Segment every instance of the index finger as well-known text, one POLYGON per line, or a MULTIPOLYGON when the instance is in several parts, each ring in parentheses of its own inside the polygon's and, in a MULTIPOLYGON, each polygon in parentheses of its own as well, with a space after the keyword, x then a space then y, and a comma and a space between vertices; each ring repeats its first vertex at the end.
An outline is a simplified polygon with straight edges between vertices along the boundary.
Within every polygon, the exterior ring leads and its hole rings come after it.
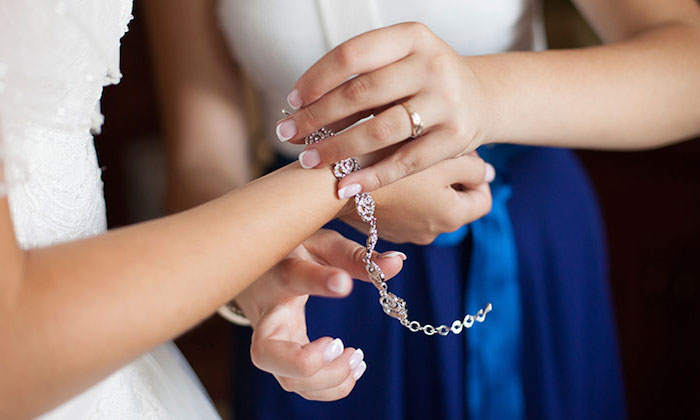
POLYGON ((313 103, 326 93, 340 85, 353 75, 369 72, 404 58, 412 52, 414 47, 416 36, 425 27, 418 23, 402 23, 370 31, 359 35, 337 46, 329 52, 308 69, 297 81, 292 92, 288 97, 289 105, 296 109, 313 103), (417 27, 422 28, 416 32, 417 27))

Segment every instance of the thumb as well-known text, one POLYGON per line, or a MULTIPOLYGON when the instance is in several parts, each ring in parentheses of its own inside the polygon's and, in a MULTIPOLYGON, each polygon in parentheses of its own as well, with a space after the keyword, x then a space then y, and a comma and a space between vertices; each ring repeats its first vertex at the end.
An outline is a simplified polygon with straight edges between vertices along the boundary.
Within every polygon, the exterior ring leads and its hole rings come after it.
MULTIPOLYGON (((324 230, 315 235, 304 244, 309 251, 316 256, 321 258, 329 264, 348 273, 354 278, 366 281, 369 281, 365 266, 363 259, 366 254, 366 248, 359 244, 344 237, 338 233, 333 231, 324 230)), ((401 271, 406 256, 402 253, 394 251, 390 251, 382 254, 375 253, 374 258, 384 273, 387 279, 392 278, 401 271)))

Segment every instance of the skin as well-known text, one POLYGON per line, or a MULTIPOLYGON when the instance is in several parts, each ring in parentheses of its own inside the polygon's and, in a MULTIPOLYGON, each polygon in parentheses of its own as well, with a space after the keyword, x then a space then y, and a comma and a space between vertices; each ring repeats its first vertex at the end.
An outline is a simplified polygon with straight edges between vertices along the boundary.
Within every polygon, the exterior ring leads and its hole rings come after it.
MULTIPOLYGON (((250 171, 234 173, 228 167, 249 168, 248 135, 243 123, 239 80, 215 21, 215 1, 152 0, 144 4, 158 85, 162 116, 169 150, 170 179, 169 202, 173 210, 184 209, 214 198, 245 182, 251 175, 250 171)), ((451 231, 484 215, 490 210, 491 198, 486 178, 488 165, 474 155, 446 160, 433 168, 375 193, 382 237, 397 242, 430 243, 441 233, 451 231)), ((256 282, 235 300, 253 323, 254 331, 251 356, 256 366, 273 375, 284 389, 310 399, 327 401, 345 397, 356 383, 348 365, 352 351, 346 349, 338 361, 320 370, 299 367, 308 359, 303 352, 287 353, 281 350, 287 346, 297 347, 309 341, 306 332, 304 296, 290 296, 278 290, 286 281, 268 280, 256 282), (287 343, 280 346, 279 337, 284 337, 287 343), (293 319, 294 328, 290 328, 289 318, 293 319)), ((319 247, 313 245, 331 234, 323 232, 321 239, 315 238, 303 252, 298 249, 273 270, 272 278, 301 280, 333 275, 325 270, 310 270, 308 265, 331 260, 357 278, 365 279, 364 266, 353 266, 349 260, 337 260, 337 247, 319 247)), ((356 214, 352 204, 340 211, 339 216, 363 232, 367 229, 356 214)), ((383 155, 363 157, 363 164, 374 162, 383 155)), ((330 337, 317 340, 318 346, 327 345, 330 337)), ((351 123, 350 119, 333 126, 337 129, 351 123)))
MULTIPOLYGON (((16 242, 6 197, 0 199, 0 320, 0 358, 3 364, 0 380, 0 418, 24 418, 34 416, 70 398, 144 352, 182 333, 210 315, 220 306, 238 294, 336 215, 345 203, 334 196, 335 180, 329 170, 307 171, 293 164, 199 207, 161 219, 113 231, 94 237, 39 249, 22 250, 16 242)), ((400 268, 401 260, 397 255, 389 268, 395 273, 400 268)), ((310 353, 322 352, 317 345, 310 353)), ((346 273, 344 283, 351 281, 346 273)))
MULTIPOLYGON (((320 296, 343 297, 350 293, 352 284, 349 280, 350 276, 369 282, 362 260, 365 250, 362 246, 345 239, 335 231, 321 230, 313 238, 298 247, 279 264, 237 296, 236 301, 251 322, 254 330, 251 349, 251 359, 258 368, 274 375, 285 390, 297 393, 306 399, 328 401, 345 397, 351 392, 356 382, 367 367, 366 363, 361 367, 363 353, 358 351, 356 360, 350 361, 355 349, 347 347, 339 357, 329 362, 322 357, 322 350, 333 340, 329 337, 323 337, 311 343, 307 334, 304 308, 310 293, 320 296), (329 279, 344 280, 338 283, 339 289, 329 289, 329 279), (346 271, 337 267, 344 267, 346 271)), ((389 278, 398 273, 404 256, 388 252, 374 257, 389 278)))
POLYGON ((695 0, 670 0, 661 2, 650 0, 577 0, 576 5, 606 45, 585 49, 538 52, 513 52, 475 57, 460 56, 421 23, 405 23, 362 34, 338 46, 317 62, 298 80, 289 96, 290 104, 302 108, 280 123, 289 140, 296 142, 318 128, 367 110, 380 110, 376 118, 343 133, 332 142, 309 146, 304 153, 307 166, 324 165, 339 159, 401 145, 385 159, 345 178, 338 185, 339 191, 356 183, 364 191, 371 191, 429 167, 445 159, 470 152, 482 144, 504 142, 519 144, 605 149, 632 150, 662 146, 690 138, 700 133, 700 8, 695 0), (420 114, 427 127, 423 135, 405 143, 411 132, 411 125, 401 102, 406 102, 420 114))

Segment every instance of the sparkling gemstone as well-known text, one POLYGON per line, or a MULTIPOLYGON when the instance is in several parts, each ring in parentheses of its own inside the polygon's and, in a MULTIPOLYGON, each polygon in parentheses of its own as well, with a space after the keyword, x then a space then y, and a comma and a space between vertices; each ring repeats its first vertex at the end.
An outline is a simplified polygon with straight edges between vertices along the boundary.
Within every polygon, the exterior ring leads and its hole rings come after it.
POLYGON ((349 158, 337 162, 334 166, 334 174, 336 178, 341 179, 347 175, 351 173, 360 169, 360 166, 358 162, 355 158, 349 158))
POLYGON ((364 222, 369 222, 374 219, 375 201, 369 193, 362 193, 355 196, 356 206, 358 214, 364 222))
POLYGON ((389 292, 384 296, 380 297, 380 303, 385 313, 391 317, 398 319, 403 319, 407 318, 408 314, 405 301, 401 298, 389 292))

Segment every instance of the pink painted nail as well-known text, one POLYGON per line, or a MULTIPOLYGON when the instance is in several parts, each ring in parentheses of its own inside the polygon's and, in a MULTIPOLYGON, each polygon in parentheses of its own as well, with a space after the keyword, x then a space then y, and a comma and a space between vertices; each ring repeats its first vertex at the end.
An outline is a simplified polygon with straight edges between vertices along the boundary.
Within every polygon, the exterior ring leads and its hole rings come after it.
POLYGON ((359 380, 365 372, 367 367, 366 362, 362 361, 357 368, 353 370, 353 375, 355 380, 359 380))
POLYGON ((364 358, 364 354, 362 350, 358 349, 354 351, 350 358, 349 363, 350 370, 354 370, 363 360, 364 358))
POLYGON ((342 340, 338 338, 329 343, 326 347, 324 351, 324 357, 326 361, 330 361, 334 360, 342 354, 344 347, 342 340))
POLYGON ((362 186, 359 184, 350 184, 338 190, 338 196, 340 199, 344 199, 349 198, 354 196, 362 191, 362 186))
POLYGON ((303 104, 302 99, 300 93, 297 89, 294 89, 287 97, 287 99, 288 103, 293 110, 296 110, 300 108, 303 104))
POLYGON ((487 163, 486 164, 486 168, 484 177, 484 181, 487 183, 491 183, 495 178, 496 174, 495 169, 491 164, 487 163))
POLYGON ((316 167, 321 161, 320 155, 318 151, 314 149, 309 149, 311 150, 306 150, 300 153, 298 158, 301 166, 305 169, 310 169, 316 167))
POLYGON ((389 258, 393 257, 398 256, 404 261, 407 260, 407 256, 403 253, 398 251, 390 251, 392 252, 388 252, 382 255, 381 258, 389 258))
POLYGON ((288 119, 283 121, 276 126, 276 133, 280 141, 284 142, 294 137, 297 133, 297 127, 296 122, 292 119, 288 119))
POLYGON ((332 276, 327 280, 327 286, 329 290, 335 293, 342 294, 349 293, 351 284, 346 275, 340 274, 336 274, 332 276))

